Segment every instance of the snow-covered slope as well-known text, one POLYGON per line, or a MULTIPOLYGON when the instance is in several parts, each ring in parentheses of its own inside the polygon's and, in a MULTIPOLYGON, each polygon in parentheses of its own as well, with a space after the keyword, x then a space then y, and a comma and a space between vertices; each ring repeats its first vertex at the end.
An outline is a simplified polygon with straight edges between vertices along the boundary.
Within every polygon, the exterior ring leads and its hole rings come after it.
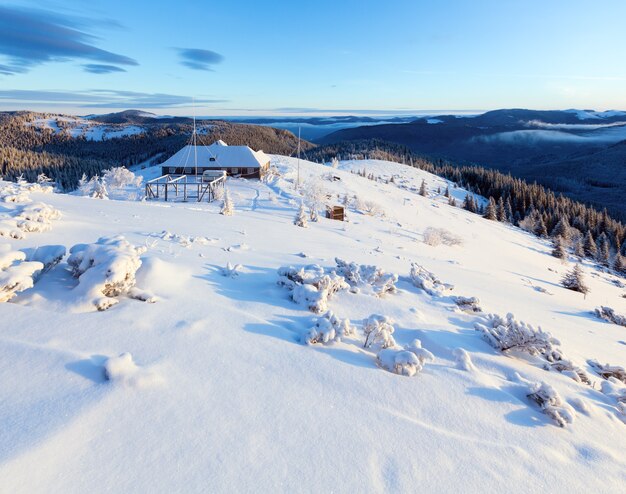
MULTIPOLYGON (((295 188, 297 160, 273 155, 277 176, 264 183, 229 178, 227 186, 236 211, 232 217, 219 214, 221 204, 110 201, 32 191, 25 197, 48 204, 63 215, 45 231, 28 232, 24 239, 0 238, 13 251, 51 245, 86 244, 36 278, 34 285, 0 306, 0 488, 4 492, 330 492, 520 492, 557 490, 565 492, 618 492, 626 481, 626 419, 618 410, 617 398, 626 386, 602 380, 587 363, 588 358, 623 366, 626 362, 626 328, 598 320, 590 313, 601 304, 626 314, 625 290, 615 284, 616 278, 587 265, 583 267, 591 293, 587 296, 561 288, 558 281, 572 266, 550 256, 550 245, 521 231, 450 206, 442 195, 447 185, 460 203, 466 192, 429 173, 397 164, 377 161, 342 161, 338 169, 300 161, 300 177, 310 194, 334 205, 348 201, 349 223, 321 219, 304 229, 293 224, 302 196, 295 188), (292 292, 278 284, 280 267, 317 264, 328 272, 336 266, 335 257, 397 274, 396 291, 379 296, 367 280, 331 296, 327 304, 337 318, 350 318, 357 334, 329 344, 303 345, 303 338, 320 317, 292 300, 292 292), (564 373, 543 370, 541 359, 525 354, 502 354, 490 346, 473 327, 486 316, 457 309, 453 296, 478 297, 483 310, 538 325, 560 340, 560 350, 591 377, 594 387, 577 382, 564 373), (388 372, 373 348, 363 348, 362 321, 374 313, 392 318, 396 344, 410 347, 416 338, 434 357, 413 378, 388 372), (105 272, 133 272, 138 256, 142 262, 135 274, 137 292, 127 288, 135 280, 122 276, 116 305, 99 313, 84 286, 99 287, 105 272), (540 381, 551 385, 565 402, 561 406, 575 420, 562 429, 527 396, 540 381), (415 262, 455 289, 427 293, 414 284, 409 273, 415 262), (424 236, 434 228, 447 230, 461 245, 427 245, 424 236), (93 245, 100 237, 122 235, 130 246, 118 239, 93 245), (422 180, 426 181, 430 197, 417 194, 422 180), (89 279, 72 277, 70 270, 91 273, 89 279)), ((6 203, 0 213, 8 222, 20 215, 20 206, 6 203)))
POLYGON ((136 125, 127 125, 121 124, 111 125, 107 125, 96 123, 87 118, 73 117, 58 115, 45 118, 37 118, 25 125, 34 127, 38 129, 48 129, 55 133, 65 133, 75 138, 83 137, 87 140, 98 141, 114 138, 130 136, 140 134, 146 132, 143 127, 136 125))

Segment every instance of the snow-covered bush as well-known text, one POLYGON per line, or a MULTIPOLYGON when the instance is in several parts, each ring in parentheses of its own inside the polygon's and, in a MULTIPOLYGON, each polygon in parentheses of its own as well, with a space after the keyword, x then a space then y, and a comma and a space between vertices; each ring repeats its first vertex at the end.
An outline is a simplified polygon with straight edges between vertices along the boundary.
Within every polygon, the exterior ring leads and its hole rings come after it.
POLYGON ((114 167, 103 172, 102 180, 108 190, 124 188, 130 186, 137 187, 141 186, 142 181, 142 177, 136 175, 125 167, 114 167))
POLYGON ((44 266, 41 262, 31 261, 26 261, 26 253, 19 251, 12 251, 10 245, 5 244, 0 246, 0 302, 6 302, 13 298, 17 293, 28 289, 34 287, 34 281, 40 272, 43 270, 44 266))
POLYGON ((114 297, 125 295, 141 300, 152 302, 156 299, 151 295, 135 287, 135 275, 141 264, 140 255, 146 251, 146 247, 136 247, 132 245, 121 236, 103 237, 93 244, 77 244, 70 249, 70 255, 67 262, 70 267, 72 275, 79 280, 79 285, 74 289, 86 299, 95 305, 98 310, 104 310, 119 302, 114 297))
POLYGON ((443 244, 447 246, 451 246, 462 245, 462 240, 459 236, 454 234, 448 230, 444 228, 427 227, 424 231, 423 235, 424 241, 427 245, 433 246, 437 246, 443 244))
POLYGON ((563 359, 544 364, 544 368, 547 370, 555 370, 571 378, 577 382, 592 385, 590 377, 583 369, 572 362, 570 359, 563 359))
POLYGON ((352 262, 347 262, 339 258, 334 258, 337 265, 337 274, 344 277, 347 283, 352 287, 362 287, 368 285, 377 296, 381 296, 387 293, 394 293, 398 290, 395 285, 398 279, 397 274, 391 273, 387 273, 381 268, 371 265, 362 265, 352 262))
POLYGON ((222 269, 222 274, 223 276, 233 278, 237 276, 242 269, 242 265, 240 264, 233 264, 227 261, 227 265, 223 268, 222 269))
POLYGON ((313 177, 303 183, 301 190, 304 198, 304 202, 310 211, 310 217, 311 221, 318 221, 318 211, 324 208, 327 196, 327 192, 324 187, 322 180, 318 177, 313 177))
POLYGON ((543 331, 539 326, 536 330, 532 325, 516 320, 513 314, 509 313, 505 318, 495 314, 488 314, 482 319, 484 323, 475 323, 475 329, 481 332, 484 339, 496 349, 503 352, 514 351, 524 352, 534 356, 540 356, 549 362, 554 362, 563 359, 563 355, 558 347, 560 343, 549 333, 543 331))
POLYGON ((395 346, 381 349, 377 355, 377 363, 381 368, 400 375, 413 376, 422 370, 426 361, 433 361, 434 357, 432 353, 421 347, 421 340, 415 339, 412 343, 403 347, 395 346))
POLYGON ((392 335, 395 330, 392 319, 386 316, 375 314, 373 314, 363 321, 363 332, 365 336, 363 347, 366 348, 374 347, 382 349, 389 348, 397 345, 392 335))
POLYGON ((561 281, 561 285, 566 288, 570 290, 576 291, 582 293, 586 296, 589 291, 589 289, 585 283, 583 274, 579 264, 576 264, 573 269, 569 272, 565 274, 561 281))
POLYGON ((597 317, 614 324, 626 327, 626 316, 615 313, 614 309, 606 306, 602 306, 595 309, 595 314, 597 317))
POLYGON ((338 291, 350 288, 343 277, 339 276, 333 271, 326 272, 320 265, 308 265, 300 268, 291 267, 293 266, 279 268, 278 273, 279 277, 278 284, 287 287, 291 292, 291 297, 295 302, 305 306, 311 311, 319 314, 326 311, 328 299, 338 291))
POLYGON ((118 356, 108 358, 104 363, 104 370, 105 378, 109 381, 132 387, 145 387, 157 385, 161 383, 162 379, 158 374, 142 368, 136 365, 131 354, 126 352, 118 356))
POLYGON ((437 279, 435 275, 417 263, 412 263, 411 266, 410 277, 414 286, 424 290, 427 293, 432 296, 441 296, 448 292, 452 291, 455 287, 453 285, 444 283, 437 279))
POLYGON ((595 360, 588 360, 587 362, 598 375, 607 380, 613 378, 618 380, 626 384, 626 368, 619 366, 613 366, 608 363, 604 365, 598 361, 594 359, 595 360))
POLYGON ((455 358, 456 365, 458 369, 466 371, 471 371, 476 370, 471 360, 471 358, 468 352, 462 348, 458 347, 453 350, 453 354, 455 358))
POLYGON ((538 404, 542 411, 556 422, 560 427, 564 427, 568 424, 573 423, 576 415, 574 410, 569 404, 565 402, 552 386, 544 382, 539 383, 532 383, 529 387, 527 396, 536 403, 538 404))
POLYGON ((18 228, 25 232, 43 232, 51 230, 51 222, 60 218, 62 213, 48 204, 40 203, 35 203, 23 207, 19 214, 15 217, 16 223, 18 228))
POLYGON ((464 312, 470 312, 477 313, 482 312, 482 308, 480 306, 480 300, 476 297, 472 297, 454 296, 453 299, 454 303, 464 312))
POLYGON ((22 249, 26 256, 26 261, 33 261, 43 263, 43 268, 42 272, 48 271, 58 264, 66 254, 66 248, 62 245, 48 245, 27 249, 22 249))
POLYGON ((302 342, 305 344, 310 345, 318 343, 326 344, 337 339, 337 331, 331 320, 326 316, 317 319, 315 325, 306 332, 302 337, 302 342))
POLYGON ((354 336, 356 332, 356 328, 351 323, 349 319, 342 319, 336 316, 332 311, 328 311, 325 315, 317 319, 315 326, 309 329, 302 337, 302 342, 309 345, 317 343, 327 343, 333 341, 340 341, 342 338, 354 336))

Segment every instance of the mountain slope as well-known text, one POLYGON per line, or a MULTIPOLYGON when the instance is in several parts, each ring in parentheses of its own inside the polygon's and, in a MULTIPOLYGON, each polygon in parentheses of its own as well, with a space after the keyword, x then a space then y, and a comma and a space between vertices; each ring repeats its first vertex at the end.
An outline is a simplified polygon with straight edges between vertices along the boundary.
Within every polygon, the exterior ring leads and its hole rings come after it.
POLYGON ((8 242, 14 250, 50 244, 92 243, 102 235, 122 234, 134 245, 146 246, 137 284, 159 297, 153 305, 121 297, 119 304, 101 313, 78 299, 64 261, 6 305, 0 328, 0 423, 7 424, 0 442, 0 480, 10 492, 158 491, 357 491, 520 492, 536 489, 615 491, 626 481, 624 425, 614 398, 555 371, 547 372, 536 359, 496 353, 473 327, 482 316, 458 311, 449 296, 430 296, 409 282, 410 262, 417 262, 454 287, 453 295, 478 296, 485 311, 514 315, 555 334, 567 356, 601 382, 586 363, 587 358, 624 365, 624 329, 593 318, 589 312, 600 303, 626 313, 626 302, 613 277, 586 264, 583 269, 592 292, 586 297, 559 287, 559 279, 570 267, 549 256, 550 245, 521 231, 449 206, 436 189, 449 186, 459 202, 466 193, 431 174, 394 163, 374 161, 343 162, 337 170, 300 160, 302 182, 316 179, 331 204, 348 197, 350 223, 321 220, 302 229, 292 224, 302 197, 294 188, 297 160, 273 155, 279 175, 265 183, 229 179, 228 188, 237 212, 231 217, 218 214, 220 204, 103 201, 57 194, 31 193, 32 199, 49 203, 64 214, 49 231, 8 242), (376 366, 375 351, 362 348, 363 337, 350 337, 331 345, 304 346, 300 340, 318 317, 290 299, 290 292, 277 284, 279 266, 314 264, 335 267, 335 256, 400 274, 396 292, 377 297, 367 289, 338 292, 328 303, 332 312, 357 324, 374 312, 394 318, 396 342, 405 346, 417 337, 436 358, 414 377, 399 376, 376 366), (546 381, 578 409, 574 423, 560 429, 527 398, 527 381, 546 381), (122 366, 119 378, 105 382, 102 366, 106 358, 130 351, 138 367, 122 366), (461 238, 462 246, 424 244, 427 227, 445 228, 461 238), (474 362, 465 371, 453 352, 462 347, 474 362), (222 275, 228 262, 242 265, 236 277, 222 275), (429 198, 417 194, 423 178, 429 186, 429 198), (354 174, 362 170, 386 180, 374 181, 354 174))

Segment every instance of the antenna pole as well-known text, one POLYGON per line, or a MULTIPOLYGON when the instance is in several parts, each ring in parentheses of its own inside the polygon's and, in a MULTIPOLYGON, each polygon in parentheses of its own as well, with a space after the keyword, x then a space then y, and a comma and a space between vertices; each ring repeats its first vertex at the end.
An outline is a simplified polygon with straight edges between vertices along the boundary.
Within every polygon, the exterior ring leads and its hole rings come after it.
POLYGON ((297 165, 297 187, 301 186, 300 185, 300 127, 299 125, 298 132, 298 139, 297 158, 298 158, 297 165))
POLYGON ((195 95, 192 100, 193 102, 193 135, 194 157, 195 169, 196 183, 197 181, 198 172, 197 159, 197 151, 196 130, 196 125, 195 104, 195 95))

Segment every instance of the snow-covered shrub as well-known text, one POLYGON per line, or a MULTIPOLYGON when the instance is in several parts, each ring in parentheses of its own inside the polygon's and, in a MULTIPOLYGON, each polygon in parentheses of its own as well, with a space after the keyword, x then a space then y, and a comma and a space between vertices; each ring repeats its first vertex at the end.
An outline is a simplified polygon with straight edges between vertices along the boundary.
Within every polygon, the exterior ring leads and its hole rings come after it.
POLYGON ((162 378, 153 372, 143 369, 136 365, 131 354, 126 352, 118 356, 108 358, 104 363, 104 370, 105 378, 110 381, 132 387, 145 387, 157 385, 162 382, 162 378))
POLYGON ((560 397, 554 388, 545 382, 534 383, 529 386, 527 397, 537 403, 542 411, 556 422, 560 427, 564 427, 568 424, 573 423, 576 415, 574 409, 560 397))
POLYGON ((32 261, 33 262, 26 261, 26 253, 19 251, 12 251, 10 245, 0 245, 0 302, 6 302, 13 298, 17 293, 28 289, 34 287, 34 280, 43 269, 44 265, 40 262, 32 261))
POLYGON ((15 217, 16 223, 18 228, 25 232, 43 232, 51 230, 51 222, 60 218, 62 213, 48 204, 40 203, 35 203, 23 207, 19 214, 15 217))
POLYGON ((458 369, 466 371, 471 371, 476 370, 471 360, 471 358, 468 352, 462 348, 458 347, 453 350, 453 354, 455 358, 456 365, 458 369))
POLYGON ((424 241, 427 245, 433 246, 437 246, 443 244, 447 246, 451 246, 462 245, 462 240, 459 236, 454 234, 448 230, 444 228, 427 227, 424 231, 423 235, 424 241))
POLYGON ((437 279, 435 275, 417 263, 412 263, 411 266, 410 277, 414 286, 422 289, 431 296, 441 296, 448 292, 452 291, 455 287, 453 285, 444 283, 437 279))
POLYGON ((237 277, 243 266, 240 264, 233 264, 229 262, 228 261, 226 267, 222 268, 222 272, 223 276, 232 278, 237 277))
POLYGON ((340 341, 342 338, 354 336, 356 332, 356 328, 351 323, 349 319, 342 319, 336 316, 332 311, 328 311, 325 315, 317 319, 315 326, 309 329, 302 337, 302 342, 308 344, 323 343, 327 343, 331 341, 340 341))
POLYGON ((327 196, 327 192, 320 177, 312 177, 303 183, 301 190, 304 198, 304 203, 309 208, 311 221, 318 221, 318 211, 324 208, 327 196))
POLYGON ((302 343, 309 345, 320 343, 325 344, 336 340, 337 335, 335 327, 327 317, 319 317, 314 326, 307 331, 302 337, 302 343))
POLYGON ((548 370, 555 370, 571 378, 577 382, 592 385, 589 375, 581 368, 568 359, 562 359, 554 362, 547 363, 543 366, 548 370))
POLYGON ((386 293, 394 293, 398 290, 395 285, 398 279, 397 274, 391 273, 387 273, 381 268, 371 265, 362 265, 352 262, 347 262, 339 258, 334 258, 337 265, 337 274, 344 277, 347 283, 352 287, 361 287, 365 285, 369 285, 374 293, 378 296, 384 295, 386 293))
POLYGON ((326 272, 320 265, 308 265, 300 268, 296 268, 291 266, 279 268, 278 273, 279 277, 278 284, 287 287, 291 292, 291 297, 295 302, 305 306, 310 310, 319 314, 327 310, 327 300, 338 291, 348 289, 349 285, 345 281, 343 277, 339 276, 333 271, 326 272))
POLYGON ((614 309, 604 306, 595 309, 595 314, 597 317, 614 324, 626 327, 626 316, 615 313, 614 309))
POLYGON ((480 306, 480 300, 476 297, 472 297, 454 296, 453 299, 454 303, 464 312, 473 312, 475 313, 482 312, 482 308, 480 306))
POLYGON ((48 245, 27 249, 23 249, 27 261, 33 261, 43 263, 43 272, 48 271, 58 264, 66 254, 66 248, 62 245, 48 245))
POLYGON ((484 339, 496 349, 503 352, 514 351, 524 352, 534 356, 540 356, 549 362, 554 362, 563 359, 563 355, 558 347, 560 343, 549 333, 543 331, 539 326, 536 330, 532 325, 516 320, 513 314, 509 313, 505 318, 495 314, 488 314, 482 319, 484 323, 475 323, 475 329, 481 332, 484 339))
POLYGON ((413 376, 422 370, 426 361, 433 361, 434 357, 432 353, 421 347, 421 340, 415 339, 412 343, 403 347, 395 346, 381 349, 377 355, 377 363, 381 368, 400 375, 413 376))
POLYGON ((119 302, 114 297, 125 294, 137 299, 151 302, 155 300, 153 296, 136 288, 135 274, 141 265, 140 255, 146 251, 146 247, 136 247, 132 245, 121 236, 103 237, 93 244, 77 244, 70 249, 70 255, 67 262, 70 267, 72 275, 79 280, 79 284, 75 289, 96 306, 97 310, 104 310, 119 302))
POLYGON ((396 342, 392 336, 395 330, 392 319, 386 316, 375 314, 373 314, 363 321, 363 330, 365 337, 363 348, 375 347, 383 349, 396 346, 396 342))
POLYGON ((613 366, 608 363, 604 365, 599 362, 600 361, 593 359, 595 360, 588 360, 587 362, 598 375, 607 380, 613 378, 618 380, 626 384, 626 368, 619 366, 613 366))
POLYGON ((589 291, 589 289, 585 283, 583 274, 579 264, 576 264, 573 269, 569 272, 565 274, 561 281, 561 285, 567 289, 575 291, 582 293, 586 296, 589 291))

